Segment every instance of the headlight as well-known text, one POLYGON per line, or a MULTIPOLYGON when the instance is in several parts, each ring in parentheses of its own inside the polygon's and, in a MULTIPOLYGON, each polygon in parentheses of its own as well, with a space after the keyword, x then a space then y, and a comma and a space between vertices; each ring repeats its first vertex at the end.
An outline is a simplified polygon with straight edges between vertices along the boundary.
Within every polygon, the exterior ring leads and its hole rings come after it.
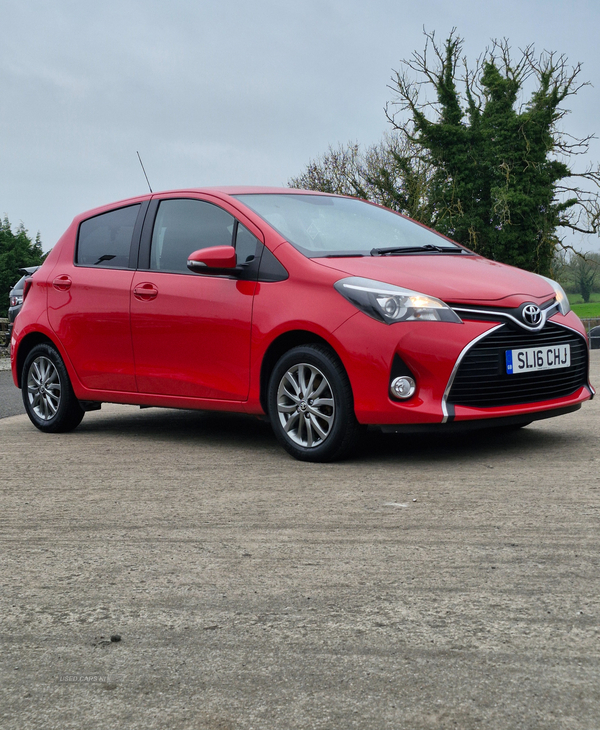
POLYGON ((550 284, 554 290, 555 294, 555 298, 559 308, 560 314, 566 315, 571 310, 569 301, 567 296, 565 292, 561 286, 555 281, 546 277, 542 276, 542 278, 550 284))
POLYGON ((381 282, 359 277, 350 277, 337 281, 334 286, 338 292, 366 314, 379 321, 389 324, 405 321, 441 321, 459 323, 463 322, 454 311, 439 299, 417 292, 381 282))

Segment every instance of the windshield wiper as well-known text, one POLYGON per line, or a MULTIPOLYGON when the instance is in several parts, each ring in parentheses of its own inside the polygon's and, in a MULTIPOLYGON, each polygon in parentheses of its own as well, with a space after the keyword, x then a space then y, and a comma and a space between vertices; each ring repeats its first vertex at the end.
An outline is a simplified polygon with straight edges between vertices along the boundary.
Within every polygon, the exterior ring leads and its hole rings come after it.
MULTIPOLYGON (((340 253, 338 254, 328 254, 321 257, 324 258, 337 258, 358 257, 363 257, 367 254, 357 253, 340 253)), ((319 258, 319 256, 315 256, 315 258, 319 258)))
POLYGON ((405 247, 373 248, 370 252, 370 256, 380 256, 388 254, 399 254, 421 252, 460 253, 462 253, 463 249, 456 247, 452 247, 448 246, 444 247, 431 244, 426 244, 421 246, 405 247))

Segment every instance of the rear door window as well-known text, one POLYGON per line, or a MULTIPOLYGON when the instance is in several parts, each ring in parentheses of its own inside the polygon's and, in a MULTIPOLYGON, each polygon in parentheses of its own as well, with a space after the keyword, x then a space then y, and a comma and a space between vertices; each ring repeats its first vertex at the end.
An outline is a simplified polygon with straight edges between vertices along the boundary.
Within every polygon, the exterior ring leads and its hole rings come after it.
POLYGON ((125 269, 129 268, 130 253, 135 225, 141 205, 137 204, 101 214, 82 222, 79 229, 77 249, 75 263, 80 266, 119 269, 125 269))

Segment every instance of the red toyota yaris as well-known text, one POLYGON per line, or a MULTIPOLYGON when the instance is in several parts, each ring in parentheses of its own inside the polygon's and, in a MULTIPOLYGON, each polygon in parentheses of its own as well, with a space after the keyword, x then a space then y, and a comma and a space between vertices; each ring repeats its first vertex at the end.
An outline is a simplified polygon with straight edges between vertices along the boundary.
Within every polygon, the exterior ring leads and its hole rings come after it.
POLYGON ((549 279, 482 258, 442 236, 390 210, 353 198, 286 189, 223 188, 174 191, 125 200, 78 216, 31 279, 11 339, 12 372, 32 423, 42 431, 57 432, 76 428, 86 411, 97 409, 104 402, 234 411, 268 416, 278 440, 296 459, 330 461, 348 454, 367 424, 388 432, 440 430, 488 426, 521 426, 536 420, 574 411, 594 393, 588 379, 588 346, 585 331, 560 286, 549 279))

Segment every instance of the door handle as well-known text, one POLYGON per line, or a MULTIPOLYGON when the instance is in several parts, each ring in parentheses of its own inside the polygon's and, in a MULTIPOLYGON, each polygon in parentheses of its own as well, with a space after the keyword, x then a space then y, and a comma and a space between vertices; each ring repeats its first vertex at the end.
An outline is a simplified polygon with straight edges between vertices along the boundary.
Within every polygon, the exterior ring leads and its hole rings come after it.
POLYGON ((152 300, 156 298, 158 294, 158 290, 154 284, 148 282, 144 282, 139 284, 134 287, 133 292, 135 298, 141 301, 148 301, 152 300))
POLYGON ((59 291, 67 291, 71 287, 72 281, 68 275, 60 275, 54 279, 52 283, 54 288, 59 291))

